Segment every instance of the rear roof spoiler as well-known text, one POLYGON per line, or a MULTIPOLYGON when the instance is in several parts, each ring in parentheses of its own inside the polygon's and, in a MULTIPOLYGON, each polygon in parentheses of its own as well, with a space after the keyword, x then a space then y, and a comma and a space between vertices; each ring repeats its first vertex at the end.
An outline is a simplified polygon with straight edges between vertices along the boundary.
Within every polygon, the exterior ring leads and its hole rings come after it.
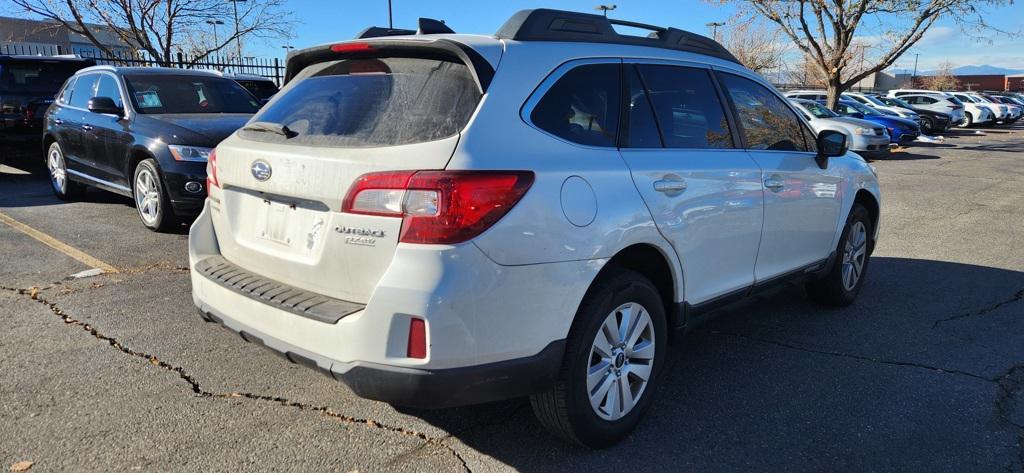
POLYGON ((322 45, 291 52, 286 61, 285 84, 292 79, 308 66, 327 61, 374 57, 410 57, 454 59, 468 66, 481 94, 486 93, 495 71, 492 65, 481 55, 469 46, 446 38, 426 39, 392 39, 386 36, 369 39, 335 44, 322 45), (362 48, 344 48, 350 45, 367 45, 362 48))
POLYGON ((417 30, 390 28, 372 26, 365 29, 356 36, 356 39, 363 39, 392 36, 417 35, 444 34, 454 34, 455 32, 445 24, 443 20, 439 20, 428 18, 419 18, 417 30))
POLYGON ((607 18, 601 15, 548 9, 521 10, 514 15, 495 33, 498 38, 520 41, 549 41, 582 42, 617 44, 653 47, 703 54, 739 64, 739 62, 731 53, 715 40, 701 35, 669 27, 664 27, 607 18), (652 31, 647 37, 622 35, 615 31, 613 24, 652 31))

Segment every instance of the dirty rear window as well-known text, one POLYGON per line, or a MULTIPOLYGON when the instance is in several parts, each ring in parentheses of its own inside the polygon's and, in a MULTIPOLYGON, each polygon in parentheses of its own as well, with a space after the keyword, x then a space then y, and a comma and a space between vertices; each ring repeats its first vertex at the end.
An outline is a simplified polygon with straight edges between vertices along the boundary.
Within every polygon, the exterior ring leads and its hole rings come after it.
POLYGON ((435 140, 455 135, 467 124, 481 97, 474 80, 467 67, 461 63, 438 59, 387 57, 336 60, 314 65, 307 68, 251 121, 279 124, 288 128, 288 135, 242 130, 241 137, 253 140, 328 147, 372 147, 402 145, 435 140))

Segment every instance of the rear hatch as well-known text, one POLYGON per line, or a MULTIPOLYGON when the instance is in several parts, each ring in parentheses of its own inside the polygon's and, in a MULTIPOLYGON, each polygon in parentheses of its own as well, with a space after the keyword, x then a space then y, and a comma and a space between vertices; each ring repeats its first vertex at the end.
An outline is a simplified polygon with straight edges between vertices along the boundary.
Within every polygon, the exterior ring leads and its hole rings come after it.
POLYGON ((8 57, 0 60, 0 129, 7 133, 18 133, 41 132, 42 116, 47 108, 53 101, 55 95, 66 80, 78 70, 91 64, 91 62, 54 59, 50 60, 30 58, 28 59, 8 57))
POLYGON ((309 63, 245 127, 218 147, 209 167, 214 186, 210 191, 214 226, 223 256, 240 267, 286 284, 334 298, 365 303, 391 261, 399 241, 402 219, 386 213, 388 208, 402 205, 403 194, 376 193, 378 200, 368 203, 384 210, 381 214, 341 212, 343 201, 358 178, 366 173, 405 170, 442 170, 458 145, 460 131, 468 124, 484 92, 472 68, 456 55, 435 48, 391 49, 361 42, 353 49, 311 50, 309 63))

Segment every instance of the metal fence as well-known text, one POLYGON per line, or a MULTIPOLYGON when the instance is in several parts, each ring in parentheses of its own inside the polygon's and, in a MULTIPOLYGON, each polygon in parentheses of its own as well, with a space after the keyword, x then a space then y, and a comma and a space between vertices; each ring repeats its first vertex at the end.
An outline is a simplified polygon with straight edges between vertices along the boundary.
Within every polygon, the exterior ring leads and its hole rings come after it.
POLYGON ((70 51, 64 51, 59 45, 34 45, 0 44, 0 54, 13 55, 51 56, 65 54, 71 54, 94 60, 98 64, 137 67, 169 67, 173 68, 214 70, 229 73, 257 75, 272 79, 280 87, 284 77, 284 66, 278 58, 245 57, 241 58, 218 55, 209 55, 201 58, 179 52, 169 61, 157 61, 143 53, 115 50, 112 55, 98 55, 94 49, 80 49, 74 48, 70 51))

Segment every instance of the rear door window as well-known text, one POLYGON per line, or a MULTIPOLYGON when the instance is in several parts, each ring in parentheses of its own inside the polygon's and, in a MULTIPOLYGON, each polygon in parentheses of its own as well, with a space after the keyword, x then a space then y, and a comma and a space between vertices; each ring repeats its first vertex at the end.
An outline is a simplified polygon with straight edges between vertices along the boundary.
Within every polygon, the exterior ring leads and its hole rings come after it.
POLYGON ((804 124, 788 106, 767 88, 751 80, 731 74, 719 73, 720 81, 734 104, 744 138, 748 149, 782 151, 809 151, 813 148, 805 140, 804 124))
POLYGON ((265 108, 254 118, 253 122, 268 122, 286 126, 291 136, 242 129, 241 136, 247 139, 266 141, 279 141, 314 146, 337 147, 372 147, 391 146, 432 141, 456 135, 465 127, 480 101, 481 94, 467 66, 461 63, 442 59, 389 57, 334 60, 309 66, 265 108))
POLYGON ((661 130, 666 148, 734 148, 728 122, 715 87, 707 70, 687 67, 660 65, 638 65, 637 67, 647 87, 653 109, 661 130))
POLYGON ((80 76, 75 83, 72 92, 69 103, 70 106, 86 109, 89 101, 93 97, 93 93, 97 79, 97 74, 93 73, 91 74, 85 74, 80 76))
POLYGON ((549 133, 569 141, 585 145, 611 147, 616 145, 620 97, 620 65, 616 63, 580 65, 561 76, 544 95, 531 112, 530 119, 534 125, 549 133))
POLYGON ((661 136, 649 99, 648 94, 635 67, 630 66, 625 70, 628 93, 627 114, 628 120, 624 125, 626 137, 624 147, 633 148, 659 148, 663 147, 661 136))

